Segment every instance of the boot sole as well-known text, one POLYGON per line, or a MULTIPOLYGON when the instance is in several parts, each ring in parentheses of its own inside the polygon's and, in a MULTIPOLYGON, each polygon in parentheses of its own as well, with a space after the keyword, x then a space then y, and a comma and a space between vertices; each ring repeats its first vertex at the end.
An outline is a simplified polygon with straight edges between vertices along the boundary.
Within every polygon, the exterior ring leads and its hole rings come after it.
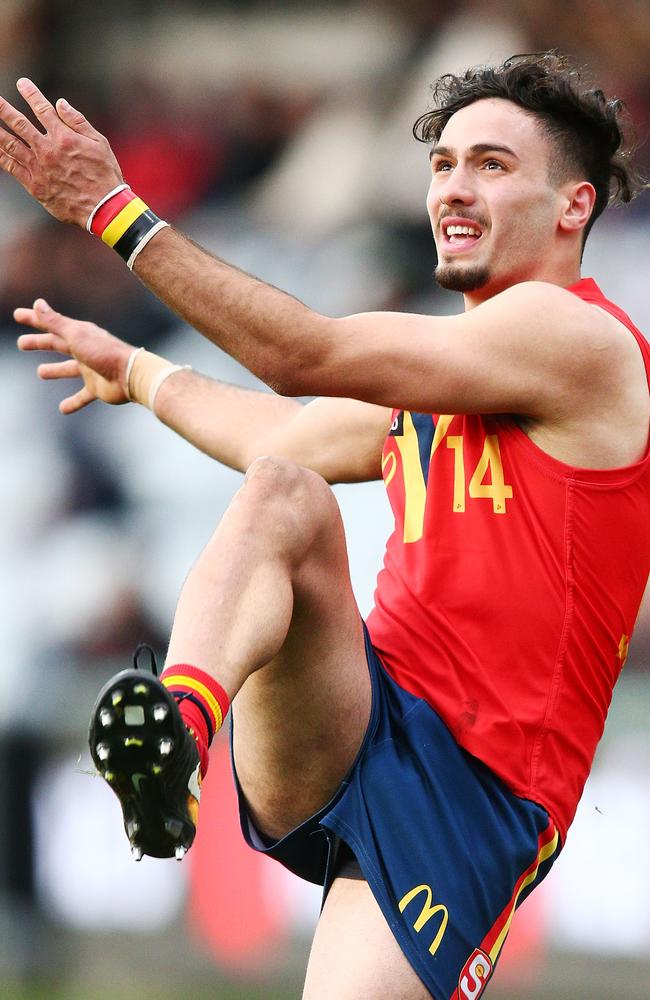
POLYGON ((89 744, 92 758, 98 771, 116 795, 122 807, 124 826, 134 857, 138 860, 145 854, 155 857, 183 857, 195 837, 199 792, 199 757, 191 737, 183 724, 176 701, 157 678, 138 670, 125 670, 111 679, 101 690, 94 707, 89 728, 89 744))

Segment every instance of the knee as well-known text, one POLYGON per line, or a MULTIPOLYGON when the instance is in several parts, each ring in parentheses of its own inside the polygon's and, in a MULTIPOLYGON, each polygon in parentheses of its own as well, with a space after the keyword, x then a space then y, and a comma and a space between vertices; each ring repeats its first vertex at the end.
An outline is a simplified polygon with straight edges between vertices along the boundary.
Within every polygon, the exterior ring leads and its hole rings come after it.
POLYGON ((254 482, 260 488, 264 488, 274 492, 279 488, 286 489, 293 484, 297 484, 304 478, 303 474, 309 472, 290 459, 267 455, 263 455, 254 459, 247 469, 245 475, 245 484, 248 485, 254 482))
POLYGON ((263 456, 254 460, 246 472, 243 494, 249 506, 261 515, 283 520, 330 518, 334 513, 338 514, 338 506, 330 487, 320 475, 286 458, 263 456))

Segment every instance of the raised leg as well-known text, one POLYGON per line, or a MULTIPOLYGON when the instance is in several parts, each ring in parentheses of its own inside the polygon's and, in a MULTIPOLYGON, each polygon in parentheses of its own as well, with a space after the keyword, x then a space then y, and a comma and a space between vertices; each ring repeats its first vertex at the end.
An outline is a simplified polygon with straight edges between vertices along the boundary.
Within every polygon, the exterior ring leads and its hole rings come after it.
POLYGON ((323 478, 284 459, 258 459, 250 468, 243 485, 185 582, 176 614, 167 662, 191 663, 213 675, 233 699, 236 766, 252 818, 262 833, 279 838, 328 801, 353 761, 361 743, 369 717, 371 696, 361 621, 351 589, 343 528, 335 498, 323 478))

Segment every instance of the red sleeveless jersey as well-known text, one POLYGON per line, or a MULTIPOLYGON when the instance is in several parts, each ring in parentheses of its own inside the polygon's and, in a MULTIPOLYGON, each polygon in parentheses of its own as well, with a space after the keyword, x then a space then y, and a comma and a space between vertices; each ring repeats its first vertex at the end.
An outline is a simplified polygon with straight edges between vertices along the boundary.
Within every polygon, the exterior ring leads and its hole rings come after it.
MULTIPOLYGON (((573 468, 551 457, 534 444, 511 416, 445 415, 396 411, 383 454, 383 474, 396 525, 388 543, 368 625, 372 641, 388 671, 401 686, 430 703, 440 714, 461 746, 488 765, 516 794, 546 807, 563 837, 575 813, 603 728, 615 683, 621 671, 650 568, 650 446, 641 462, 624 468, 601 470, 573 468)), ((591 279, 583 279, 568 289, 587 302, 596 304, 620 320, 638 340, 650 382, 650 346, 625 314, 606 299, 591 279)))

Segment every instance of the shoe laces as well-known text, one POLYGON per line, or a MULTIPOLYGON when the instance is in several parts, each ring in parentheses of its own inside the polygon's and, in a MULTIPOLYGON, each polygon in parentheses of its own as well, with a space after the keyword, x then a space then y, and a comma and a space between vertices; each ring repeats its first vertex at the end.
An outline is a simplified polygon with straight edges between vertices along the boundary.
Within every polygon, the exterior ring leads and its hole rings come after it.
MULTIPOLYGON (((137 670, 142 669, 139 662, 141 655, 146 654, 149 658, 149 664, 151 672, 157 679, 159 675, 155 653, 152 647, 146 643, 139 643, 135 649, 133 655, 133 667, 137 670)), ((178 704, 190 696, 190 692, 186 692, 179 695, 173 696, 178 704)))
POLYGON ((139 661, 141 655, 145 653, 149 655, 151 673, 156 677, 158 677, 158 671, 156 657, 153 649, 148 643, 139 643, 135 649, 133 655, 133 666, 136 670, 141 669, 139 661))

